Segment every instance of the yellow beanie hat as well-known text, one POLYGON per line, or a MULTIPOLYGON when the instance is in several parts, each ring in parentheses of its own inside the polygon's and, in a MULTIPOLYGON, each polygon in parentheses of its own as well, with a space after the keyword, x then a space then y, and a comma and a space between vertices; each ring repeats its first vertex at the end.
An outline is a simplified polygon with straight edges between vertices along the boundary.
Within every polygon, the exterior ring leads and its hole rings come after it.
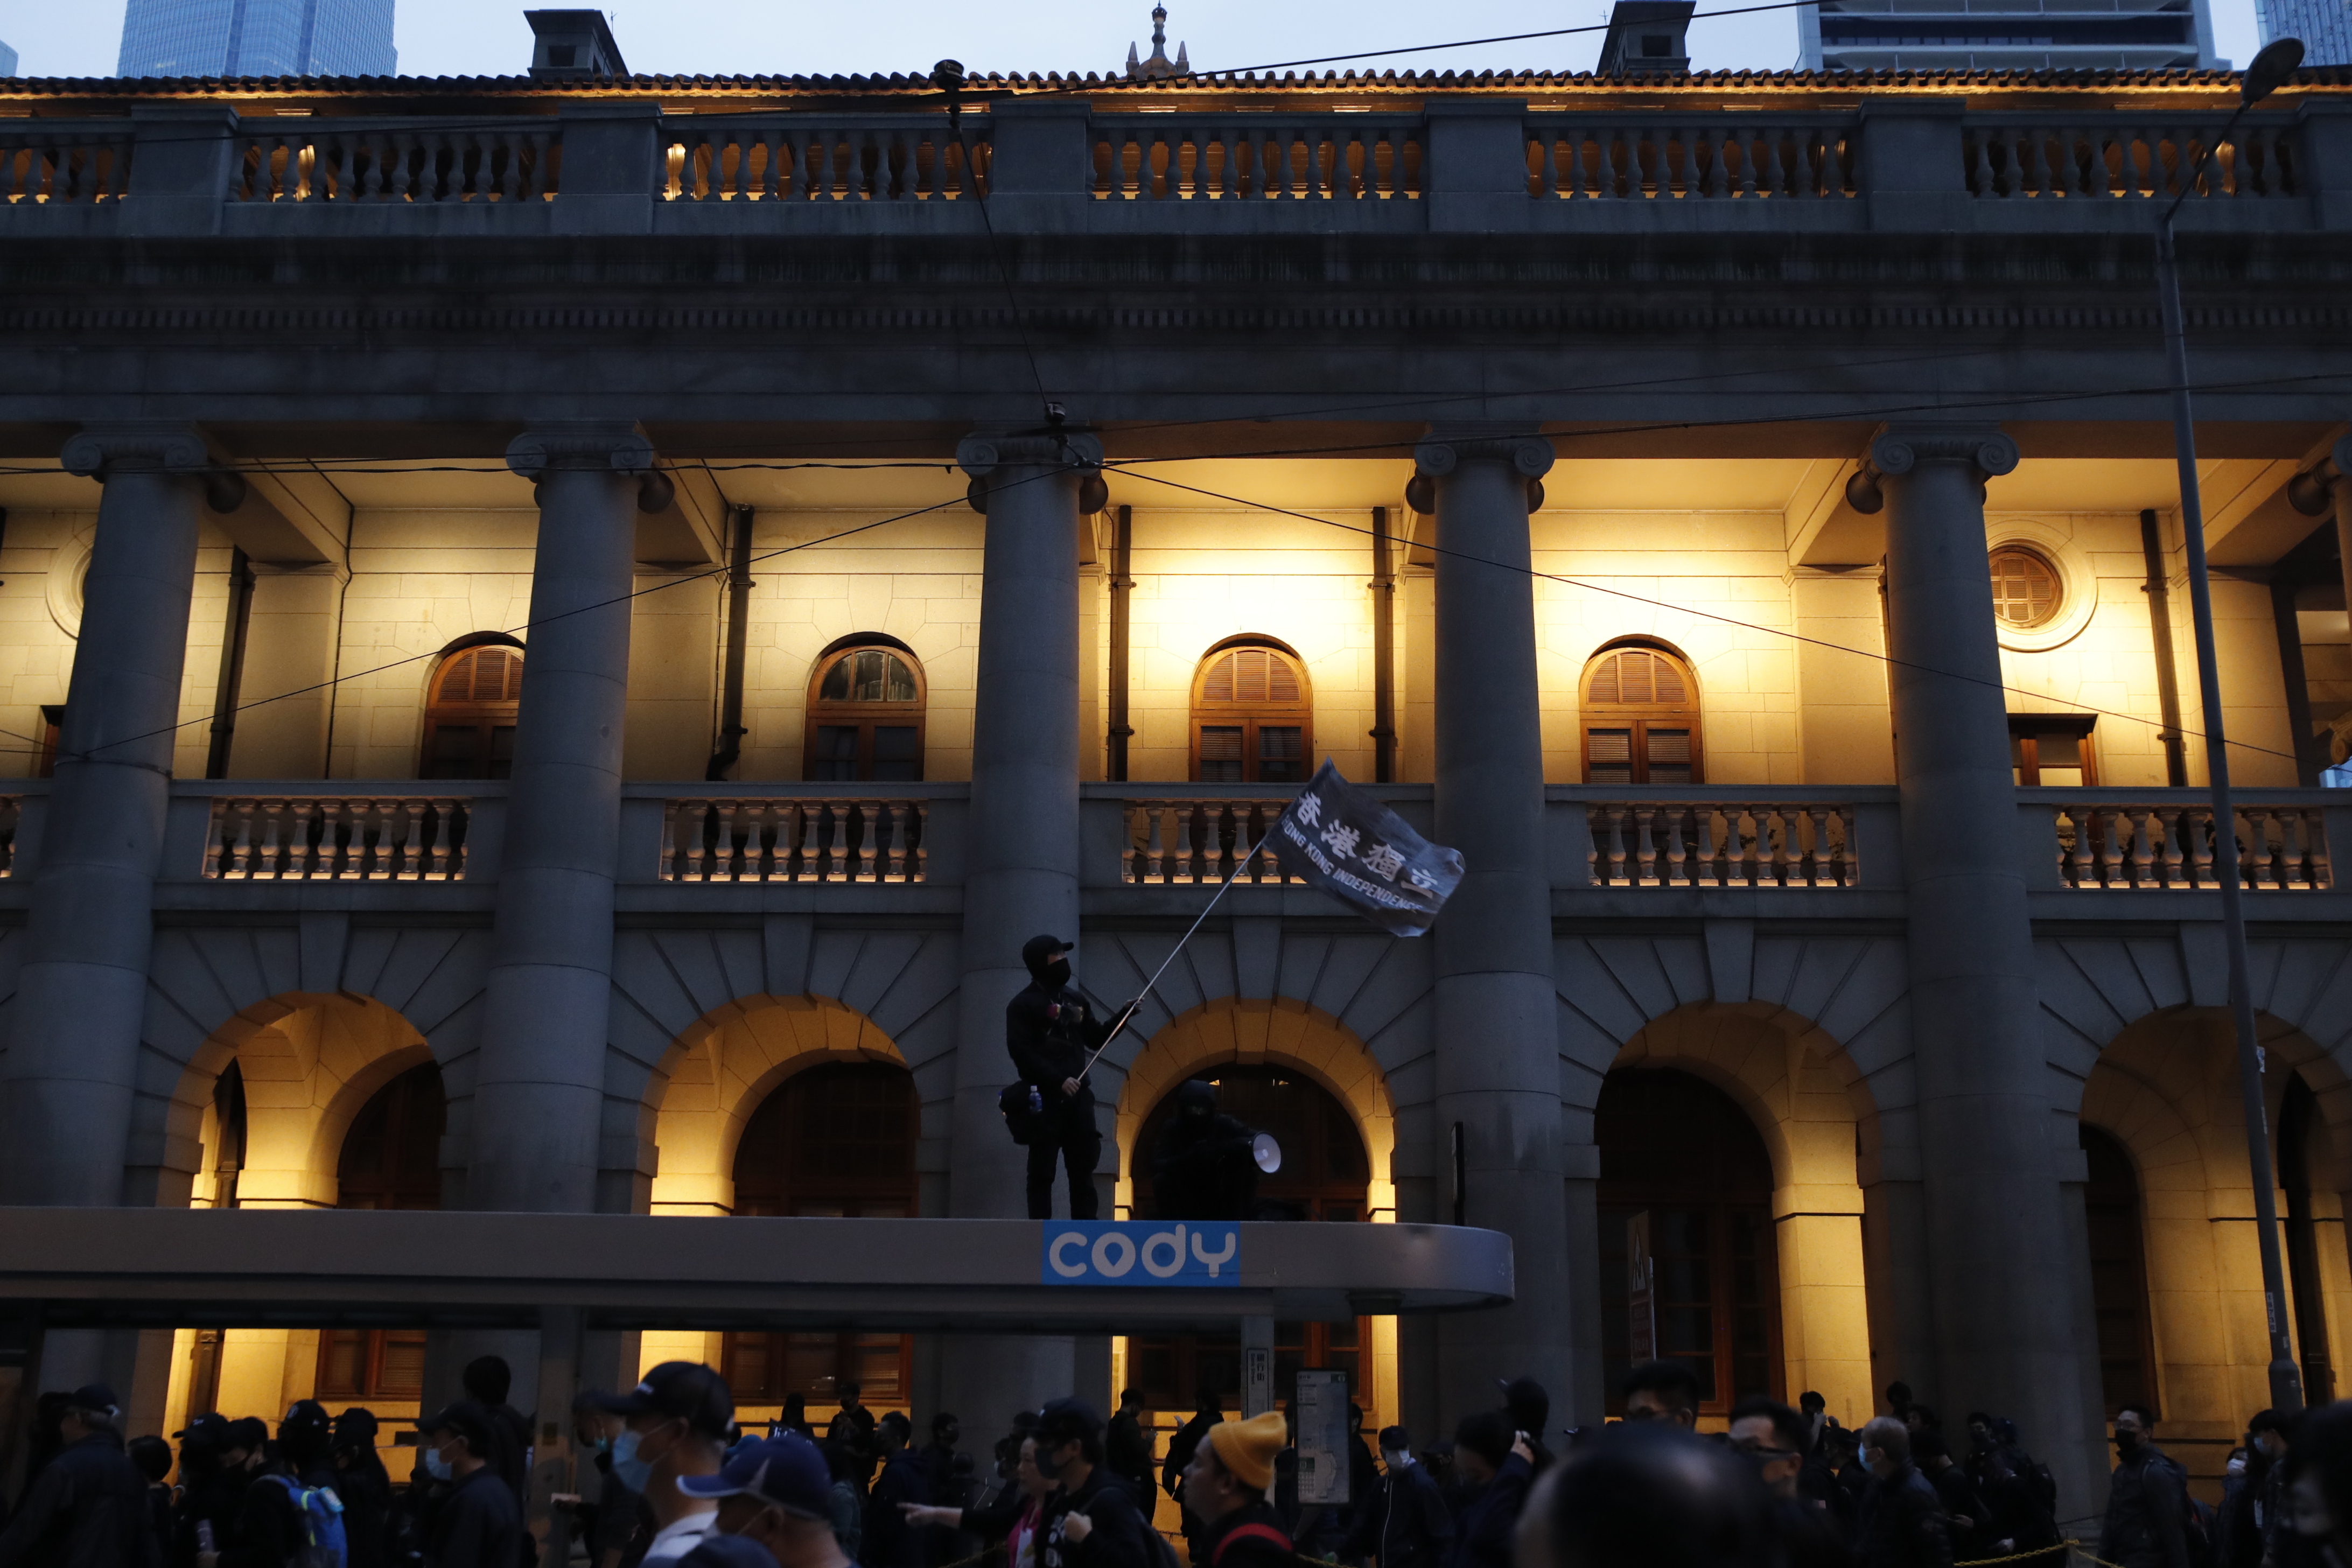
POLYGON ((1272 1486, 1275 1457, 1288 1444, 1287 1422, 1280 1411, 1269 1411, 1246 1420, 1223 1422, 1210 1428, 1206 1437, 1221 1465, 1246 1486, 1263 1492, 1272 1486))

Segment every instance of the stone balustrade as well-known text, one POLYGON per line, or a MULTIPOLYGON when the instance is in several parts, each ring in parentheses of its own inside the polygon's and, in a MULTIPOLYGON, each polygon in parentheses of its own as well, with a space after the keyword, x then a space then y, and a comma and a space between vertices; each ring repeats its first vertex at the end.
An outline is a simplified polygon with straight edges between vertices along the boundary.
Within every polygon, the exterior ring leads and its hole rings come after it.
POLYGON ((985 120, 975 116, 960 133, 951 132, 944 115, 861 116, 850 119, 781 113, 750 119, 683 118, 664 123, 657 193, 666 202, 948 202, 985 196, 990 148, 985 120))
MULTIPOLYGON (((2210 890, 2219 886, 2214 868, 2215 822, 2211 807, 2190 792, 2032 791, 2036 804, 2028 807, 2050 821, 2058 883, 2071 889, 2210 890)), ((2326 792, 2243 791, 2234 799, 2243 887, 2250 891, 2313 892, 2334 889, 2327 817, 2352 818, 2352 804, 2331 801, 2326 792)))
MULTIPOLYGON (((989 198, 996 227, 1008 231, 1181 232, 1188 227, 1507 233, 1677 229, 2145 231, 2147 204, 2171 194, 2224 120, 2219 111, 1970 111, 1960 99, 1864 96, 1858 110, 1535 109, 1510 98, 1453 100, 1425 112, 1318 110, 1098 112, 1074 100, 971 109, 954 128, 942 112, 793 110, 740 115, 668 114, 647 103, 516 117, 507 125, 422 117, 250 117, 222 106, 223 153, 191 155, 197 130, 178 118, 0 120, 0 232, 270 234, 295 210, 382 214, 353 232, 439 234, 862 232, 969 232, 968 201, 989 198)), ((2182 228, 2336 229, 2352 225, 2352 116, 2333 99, 2251 114, 2215 153, 2181 213, 2182 228)), ((338 227, 297 222, 288 232, 324 236, 338 227)))
POLYGON ((1124 850, 1119 858, 1119 880, 1129 885, 1162 886, 1213 885, 1233 879, 1250 885, 1303 881, 1285 874, 1266 839, 1292 792, 1279 787, 1226 794, 1193 786, 1188 793, 1123 801, 1124 850))
POLYGON ((456 882, 465 879, 467 868, 467 843, 473 818, 472 802, 462 793, 444 793, 426 784, 411 793, 322 794, 285 792, 214 797, 211 802, 200 874, 204 879, 229 881, 331 881, 456 882))
POLYGON ((816 795, 790 792, 722 798, 677 798, 665 803, 657 879, 688 884, 751 883, 915 884, 926 881, 928 800, 870 793, 816 795))
POLYGON ((1729 792, 1711 791, 1703 799, 1591 800, 1585 805, 1591 844, 1587 851, 1588 885, 1595 888, 1852 889, 1861 886, 1861 860, 1854 806, 1850 801, 1743 799, 1729 792))

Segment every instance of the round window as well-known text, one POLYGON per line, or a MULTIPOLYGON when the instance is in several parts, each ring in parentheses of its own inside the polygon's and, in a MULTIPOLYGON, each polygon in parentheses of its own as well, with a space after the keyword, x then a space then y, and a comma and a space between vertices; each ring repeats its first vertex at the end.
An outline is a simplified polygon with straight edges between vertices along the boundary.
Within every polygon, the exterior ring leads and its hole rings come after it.
POLYGON ((2061 581, 2056 569, 2042 555, 2022 547, 2008 546, 1993 551, 1988 560, 1997 616, 2005 626, 2026 629, 2043 627, 2058 616, 2063 602, 2061 581))

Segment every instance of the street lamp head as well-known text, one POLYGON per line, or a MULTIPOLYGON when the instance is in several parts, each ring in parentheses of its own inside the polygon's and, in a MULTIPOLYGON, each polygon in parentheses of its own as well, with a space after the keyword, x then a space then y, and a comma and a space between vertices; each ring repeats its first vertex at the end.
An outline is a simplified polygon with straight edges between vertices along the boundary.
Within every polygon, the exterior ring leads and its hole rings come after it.
POLYGON ((2260 50, 2247 68, 2242 79, 2242 103, 2249 107, 2269 97, 2280 88, 2300 65, 2305 51, 2302 40, 2291 37, 2277 39, 2260 50))

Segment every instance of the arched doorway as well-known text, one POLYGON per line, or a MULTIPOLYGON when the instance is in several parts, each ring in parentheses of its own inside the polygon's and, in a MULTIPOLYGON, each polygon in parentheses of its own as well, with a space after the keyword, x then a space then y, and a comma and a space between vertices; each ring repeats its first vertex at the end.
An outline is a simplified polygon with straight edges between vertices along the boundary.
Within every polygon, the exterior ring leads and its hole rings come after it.
POLYGON ((2079 1142, 2086 1157, 2085 1212, 2103 1399, 2110 1417, 2127 1403, 2156 1409, 2158 1404, 2145 1253, 2144 1225, 2139 1182, 2129 1153, 2115 1136, 2090 1123, 2079 1123, 2079 1142))
MULTIPOLYGON (((747 1121, 733 1163, 736 1215, 861 1218, 911 1217, 917 1213, 919 1106, 912 1077, 903 1066, 869 1062, 829 1062, 797 1071, 769 1094, 747 1121)), ((790 1394, 802 1394, 814 1409, 832 1403, 842 1381, 858 1383, 868 1405, 880 1409, 905 1404, 910 1374, 911 1340, 902 1333, 730 1332, 722 1348, 722 1369, 739 1405, 781 1404, 790 1394)))
POLYGON ((1659 645, 1634 644, 1605 647, 1588 662, 1580 685, 1583 779, 1588 784, 1687 784, 1703 783, 1699 691, 1694 672, 1679 655, 1659 645))
POLYGON ((499 641, 466 647, 447 655, 430 683, 419 776, 427 779, 500 779, 510 774, 523 673, 523 655, 520 647, 499 641))
MULTIPOLYGON (((1360 1222, 1367 1219, 1370 1168, 1367 1152, 1348 1109, 1318 1083, 1277 1064, 1226 1064, 1197 1074, 1216 1085, 1221 1110, 1276 1139, 1283 1151, 1282 1169, 1260 1180, 1260 1201, 1300 1221, 1360 1222)), ((1143 1390, 1155 1411, 1185 1411, 1202 1393, 1215 1393, 1231 1409, 1240 1392, 1240 1341, 1219 1336, 1182 1335, 1130 1340, 1127 1383, 1143 1390)), ((1368 1406, 1370 1319, 1351 1319, 1339 1322, 1277 1321, 1273 1387, 1281 1405, 1300 1370, 1335 1370, 1348 1373, 1351 1391, 1368 1406)), ((1151 1215, 1150 1152, 1174 1104, 1172 1089, 1146 1116, 1134 1144, 1133 1205, 1137 1215, 1151 1215)))
POLYGON ((1305 665, 1293 651, 1267 637, 1231 638, 1213 648, 1196 670, 1192 703, 1192 780, 1202 783, 1300 783, 1308 778, 1314 755, 1311 694, 1305 665))
MULTIPOLYGON (((338 1165, 338 1207, 352 1209, 436 1210, 441 1203, 440 1144, 446 1125, 446 1096, 438 1066, 428 1062, 400 1074, 369 1098, 345 1133, 338 1165)), ((423 1330, 331 1329, 320 1331, 316 1394, 320 1400, 422 1399, 425 1336, 423 1330)))
POLYGON ((919 782, 923 779, 926 692, 921 665, 910 650, 888 638, 858 637, 838 644, 819 658, 812 677, 805 729, 804 777, 812 781, 856 782, 919 782))
POLYGON ((1702 1415, 1725 1416, 1738 1399, 1759 1394, 1785 1398, 1780 1325, 1780 1279, 1771 1211, 1773 1175, 1769 1153, 1752 1122, 1733 1099, 1694 1076, 1669 1068, 1618 1068, 1608 1073, 1599 1092, 1593 1121, 1601 1161, 1599 1191, 1604 1376, 1611 1415, 1622 1415, 1619 1385, 1633 1360, 1634 1329, 1629 1258, 1636 1234, 1645 1228, 1654 1268, 1653 1353, 1690 1363, 1698 1376, 1702 1415))

